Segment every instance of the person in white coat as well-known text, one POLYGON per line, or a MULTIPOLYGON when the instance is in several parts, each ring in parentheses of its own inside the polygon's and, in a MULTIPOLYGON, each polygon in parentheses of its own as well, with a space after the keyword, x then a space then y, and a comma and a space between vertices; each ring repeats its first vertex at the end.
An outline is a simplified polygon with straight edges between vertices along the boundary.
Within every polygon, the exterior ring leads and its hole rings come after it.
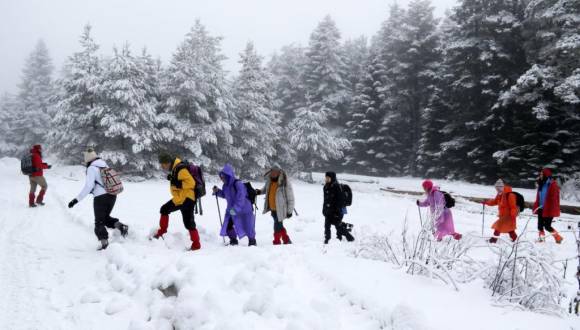
POLYGON ((94 150, 90 149, 84 153, 84 159, 87 167, 85 184, 78 196, 69 203, 67 207, 71 208, 84 199, 89 194, 93 194, 93 205, 95 220, 95 227, 94 232, 101 244, 100 250, 108 248, 108 233, 106 228, 118 229, 123 237, 126 237, 128 233, 128 226, 120 222, 119 219, 111 217, 111 213, 114 207, 116 200, 116 195, 108 194, 105 189, 100 172, 102 168, 108 168, 106 162, 98 157, 94 150))

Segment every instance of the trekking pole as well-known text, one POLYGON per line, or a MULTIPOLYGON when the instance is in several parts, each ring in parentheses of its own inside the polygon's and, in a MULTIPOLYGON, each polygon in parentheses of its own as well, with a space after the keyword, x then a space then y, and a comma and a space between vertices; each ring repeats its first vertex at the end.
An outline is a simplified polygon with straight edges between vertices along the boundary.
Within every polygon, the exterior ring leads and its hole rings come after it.
POLYGON ((293 209, 295 210, 293 210, 296 216, 300 216, 299 215, 295 208, 293 209))
MULTIPOLYGON (((216 194, 215 199, 216 197, 216 202, 217 206, 219 219, 220 225, 220 231, 223 226, 222 216, 221 215, 221 211, 219 203, 218 197, 216 194)), ((225 245, 226 241, 225 243, 225 237, 222 236, 222 239, 225 245)))
POLYGON ((198 199, 199 208, 199 212, 200 216, 203 216, 203 210, 202 203, 201 199, 198 199))
POLYGON ((420 221, 421 227, 422 229, 423 227, 422 215, 421 210, 419 205, 417 205, 418 210, 419 214, 420 221))
POLYGON ((484 234, 484 230, 485 216, 485 204, 482 204, 482 238, 484 234))

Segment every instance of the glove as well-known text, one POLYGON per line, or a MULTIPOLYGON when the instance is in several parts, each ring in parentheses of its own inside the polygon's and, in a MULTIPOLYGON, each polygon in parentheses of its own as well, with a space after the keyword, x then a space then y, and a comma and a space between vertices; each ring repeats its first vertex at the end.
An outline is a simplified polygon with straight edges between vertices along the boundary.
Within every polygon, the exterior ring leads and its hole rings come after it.
POLYGON ((420 206, 420 202, 418 199, 416 202, 417 207, 418 206, 420 206))
POLYGON ((288 213, 287 216, 288 220, 290 218, 292 218, 293 214, 292 213, 288 213))
POLYGON ((78 202, 78 201, 76 198, 74 199, 73 200, 69 202, 68 207, 69 208, 73 208, 78 202))
POLYGON ((167 175, 167 180, 170 181, 173 179, 172 174, 171 173, 167 175))
POLYGON ((261 195, 261 190, 259 189, 254 190, 256 191, 256 195, 261 195))
POLYGON ((233 208, 231 209, 230 209, 229 213, 231 216, 235 216, 237 214, 235 210, 233 208))
POLYGON ((52 167, 52 165, 47 165, 47 169, 51 169, 52 167))
POLYGON ((217 186, 213 186, 212 190, 215 195, 219 190, 217 186))

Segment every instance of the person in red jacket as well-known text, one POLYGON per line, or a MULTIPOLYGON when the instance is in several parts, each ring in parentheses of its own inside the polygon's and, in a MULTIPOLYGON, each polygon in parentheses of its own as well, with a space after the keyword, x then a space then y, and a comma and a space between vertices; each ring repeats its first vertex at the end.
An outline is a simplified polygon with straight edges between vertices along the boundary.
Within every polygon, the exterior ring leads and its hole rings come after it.
POLYGON ((43 169, 50 169, 51 166, 43 162, 42 157, 42 149, 41 145, 34 145, 30 151, 32 155, 32 161, 33 167, 37 170, 29 176, 30 187, 29 198, 29 207, 35 207, 38 205, 45 205, 43 201, 47 188, 47 183, 45 178, 43 174, 43 169), (37 197, 35 197, 37 186, 42 187, 37 197))
POLYGON ((538 186, 537 194, 533 209, 534 209, 534 214, 538 214, 538 221, 539 241, 541 242, 545 241, 545 230, 552 234, 557 243, 560 244, 564 238, 552 227, 553 218, 560 216, 560 189, 556 181, 552 176, 552 170, 548 168, 543 168, 540 173, 540 176, 537 182, 538 186))

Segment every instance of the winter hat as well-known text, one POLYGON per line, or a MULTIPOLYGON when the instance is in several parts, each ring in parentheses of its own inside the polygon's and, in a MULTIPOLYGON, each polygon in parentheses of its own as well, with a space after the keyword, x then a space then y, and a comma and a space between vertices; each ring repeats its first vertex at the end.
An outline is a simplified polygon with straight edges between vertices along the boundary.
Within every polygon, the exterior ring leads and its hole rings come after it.
POLYGON ((495 184, 495 187, 498 188, 503 188, 505 185, 503 180, 502 179, 498 179, 495 184))
POLYGON ((422 186, 426 191, 430 191, 432 190, 434 185, 432 181, 428 179, 424 181, 423 180, 422 186))
POLYGON ((85 163, 88 163, 98 158, 97 154, 93 149, 89 149, 83 153, 85 163))
POLYGON ((553 174, 551 169, 549 168, 543 168, 541 171, 542 175, 547 178, 547 177, 551 177, 552 175, 553 174))
POLYGON ((282 170, 281 166, 277 163, 275 163, 271 166, 270 171, 280 171, 282 170))
POLYGON ((160 153, 158 157, 159 163, 162 164, 171 164, 175 158, 170 155, 171 154, 166 153, 160 153))
POLYGON ((42 150, 42 146, 40 144, 36 144, 35 146, 34 144, 32 148, 35 150, 40 151, 42 150))
POLYGON ((325 176, 331 178, 332 183, 333 182, 336 181, 336 173, 334 172, 327 172, 326 171, 325 176))

